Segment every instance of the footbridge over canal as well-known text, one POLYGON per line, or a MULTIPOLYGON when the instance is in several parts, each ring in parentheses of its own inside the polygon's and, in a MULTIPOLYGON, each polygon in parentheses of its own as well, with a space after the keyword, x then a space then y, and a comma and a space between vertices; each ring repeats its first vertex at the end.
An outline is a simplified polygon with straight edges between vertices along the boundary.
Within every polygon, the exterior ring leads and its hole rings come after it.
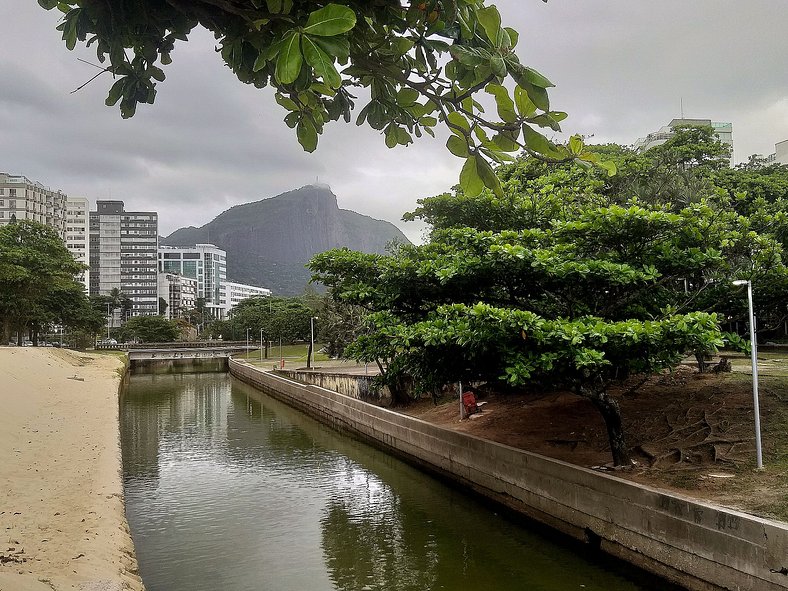
POLYGON ((127 345, 98 346, 97 349, 123 350, 127 352, 131 369, 138 372, 147 373, 181 373, 223 371, 228 371, 228 361, 231 355, 244 352, 255 348, 254 344, 243 342, 232 342, 210 341, 208 342, 159 343, 127 345))

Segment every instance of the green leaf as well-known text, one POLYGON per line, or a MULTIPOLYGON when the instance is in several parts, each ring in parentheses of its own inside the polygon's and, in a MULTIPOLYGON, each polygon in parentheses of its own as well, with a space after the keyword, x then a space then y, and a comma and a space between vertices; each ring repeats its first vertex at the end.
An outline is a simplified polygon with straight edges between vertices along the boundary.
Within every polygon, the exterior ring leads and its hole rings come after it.
POLYGON ((165 79, 165 75, 163 71, 159 68, 155 66, 151 66, 147 69, 152 78, 162 83, 165 79))
POLYGON ((617 172, 616 164, 612 161, 601 161, 597 163, 597 166, 601 168, 607 172, 609 176, 615 176, 617 172))
POLYGON ((311 120, 307 117, 303 117, 298 123, 296 130, 298 140, 306 152, 312 153, 316 149, 318 140, 318 134, 311 120))
POLYGON ((461 158, 466 158, 469 156, 469 152, 467 142, 463 139, 455 135, 451 135, 447 141, 446 145, 450 152, 454 155, 461 158))
POLYGON ((118 78, 112 86, 104 103, 108 106, 114 106, 120 99, 123 93, 124 88, 128 79, 125 77, 118 78))
POLYGON ((401 145, 406 146, 413 142, 413 140, 409 133, 403 128, 397 126, 396 130, 396 134, 397 142, 401 145))
POLYGON ((499 197, 503 197, 503 192, 498 178, 490 164, 480 155, 475 156, 477 170, 480 177, 486 187, 492 190, 499 197))
POLYGON ((325 7, 311 13, 303 30, 306 34, 329 37, 344 33, 352 29, 356 23, 356 15, 354 11, 348 7, 336 4, 328 4, 325 7))
POLYGON ((309 65, 314 69, 316 74, 321 77, 326 84, 332 88, 340 88, 342 80, 333 63, 333 59, 324 51, 308 36, 304 35, 302 39, 302 46, 304 57, 309 65))
POLYGON ((297 105, 291 98, 287 97, 280 93, 275 93, 275 99, 278 104, 283 107, 289 111, 295 111, 299 110, 297 105))
POLYGON ((533 103, 540 109, 545 111, 549 111, 550 106, 548 93, 546 89, 526 83, 524 87, 533 103))
POLYGON ((301 114, 297 112, 290 112, 286 117, 285 115, 284 121, 288 127, 292 129, 297 125, 301 118, 301 114))
POLYGON ((282 84, 291 84, 297 79, 301 70, 303 59, 300 45, 301 35, 292 31, 285 39, 277 59, 275 74, 277 81, 282 84))
POLYGON ((58 3, 58 0, 38 0, 39 5, 43 8, 47 10, 50 10, 56 7, 58 3))
POLYGON ((515 112, 515 106, 513 101, 510 97, 506 88, 501 85, 492 83, 487 85, 484 91, 495 96, 498 113, 502 120, 508 123, 513 122, 517 120, 517 115, 515 112))
POLYGON ((412 49, 414 45, 413 41, 407 38, 403 37, 398 37, 391 43, 396 50, 399 55, 403 55, 407 53, 412 49))
POLYGON ((454 126, 449 128, 452 133, 461 137, 464 137, 470 133, 470 125, 464 116, 458 112, 454 111, 447 115, 447 121, 454 126), (458 128, 463 130, 467 133, 463 134, 458 128))
POLYGON ((293 5, 293 0, 266 0, 266 4, 269 11, 274 14, 289 14, 292 9, 293 5))
POLYGON ((525 78, 532 84, 540 88, 545 88, 554 87, 554 85, 545 77, 534 69, 525 66, 524 70, 525 74, 525 78))
POLYGON ((493 137, 491 141, 503 152, 513 152, 519 149, 520 146, 516 143, 515 138, 511 137, 515 134, 511 132, 500 132, 493 137))
POLYGON ((407 107, 413 105, 418 99, 420 95, 418 91, 414 89, 408 88, 402 88, 397 94, 396 100, 398 105, 402 107, 407 107))
POLYGON ((476 11, 478 21, 484 30, 487 37, 495 48, 499 47, 500 43, 501 21, 501 17, 496 6, 488 6, 490 7, 481 8, 476 11))
POLYGON ((327 53, 332 56, 336 57, 341 64, 346 64, 349 58, 350 49, 349 42, 346 36, 337 36, 335 37, 316 37, 311 39, 315 42, 327 53))
POLYGON ((514 91, 514 96, 517 109, 520 115, 524 117, 530 117, 537 111, 537 107, 530 99, 526 90, 519 86, 517 86, 514 91))
POLYGON ((386 128, 385 135, 385 143, 388 148, 394 148, 398 144, 397 135, 397 129, 395 125, 391 124, 386 128))
POLYGON ((476 158, 475 156, 469 156, 466 161, 461 171, 460 178, 460 185, 463 191, 467 196, 472 197, 479 195, 485 186, 484 182, 478 172, 476 158))
POLYGON ((526 145, 532 150, 541 154, 549 154, 554 151, 553 145, 551 143, 547 138, 527 125, 523 125, 523 132, 526 145))
POLYGON ((578 135, 573 135, 569 141, 569 149, 572 154, 577 155, 581 153, 583 148, 584 143, 582 137, 578 135))
POLYGON ((510 41, 510 47, 511 49, 515 48, 519 40, 519 34, 514 28, 505 27, 504 30, 508 33, 510 41))

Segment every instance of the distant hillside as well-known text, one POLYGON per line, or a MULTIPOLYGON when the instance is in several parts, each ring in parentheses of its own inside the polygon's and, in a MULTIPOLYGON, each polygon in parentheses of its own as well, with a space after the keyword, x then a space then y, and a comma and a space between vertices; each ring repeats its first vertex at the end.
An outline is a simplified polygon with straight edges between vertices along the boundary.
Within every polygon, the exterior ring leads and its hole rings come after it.
POLYGON ((370 253, 383 253, 387 244, 394 240, 405 243, 409 242, 402 232, 389 222, 374 219, 352 211, 339 209, 336 197, 326 185, 308 185, 299 189, 256 202, 235 206, 219 215, 214 220, 199 228, 191 227, 181 228, 162 240, 161 244, 173 246, 191 246, 198 243, 212 243, 227 251, 229 280, 271 288, 276 295, 296 295, 301 293, 309 281, 310 273, 304 266, 313 255, 332 248, 343 247, 370 253))

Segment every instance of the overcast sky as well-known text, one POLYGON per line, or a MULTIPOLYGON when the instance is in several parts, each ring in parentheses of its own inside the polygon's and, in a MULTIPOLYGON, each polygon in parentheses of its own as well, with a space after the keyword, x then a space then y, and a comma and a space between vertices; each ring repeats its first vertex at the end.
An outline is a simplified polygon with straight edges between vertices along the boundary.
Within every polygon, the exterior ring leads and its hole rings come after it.
MULTIPOLYGON (((409 148, 386 149, 382 136, 370 128, 340 123, 328 126, 315 153, 306 155, 282 120, 285 113, 273 100, 270 90, 257 90, 239 83, 214 51, 214 38, 204 31, 194 31, 190 42, 177 46, 153 106, 140 106, 134 119, 122 121, 118 109, 103 106, 111 79, 103 77, 76 94, 69 93, 95 73, 93 68, 77 61, 77 56, 96 62, 92 49, 67 52, 56 29, 59 13, 43 11, 34 0, 1 0, 0 5, 0 171, 21 174, 72 195, 125 200, 127 209, 159 211, 161 235, 185 225, 202 225, 232 205, 262 199, 318 180, 330 184, 342 207, 394 222, 416 241, 423 233, 419 225, 400 222, 401 214, 415 207, 416 199, 444 192, 456 183, 462 161, 448 154, 441 140, 424 139, 409 148)), ((571 1, 497 0, 505 23, 520 31, 519 57, 557 84, 551 92, 552 107, 570 112, 563 130, 595 136, 592 141, 628 144, 679 116, 682 99, 685 116, 733 122, 736 162, 754 153, 772 154, 775 143, 788 138, 788 4, 779 0, 663 0, 656 2, 617 0, 571 1)))

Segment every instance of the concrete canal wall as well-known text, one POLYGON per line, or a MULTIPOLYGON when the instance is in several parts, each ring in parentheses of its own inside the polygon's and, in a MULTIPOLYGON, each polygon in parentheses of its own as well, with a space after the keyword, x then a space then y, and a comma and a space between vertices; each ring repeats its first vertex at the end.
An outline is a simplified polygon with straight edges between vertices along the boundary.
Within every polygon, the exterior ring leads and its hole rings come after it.
POLYGON ((376 376, 334 373, 320 373, 313 371, 285 370, 277 370, 275 374, 301 382, 316 385, 365 402, 379 403, 391 400, 391 395, 387 386, 379 387, 372 383, 376 376))
POLYGON ((346 431, 450 479, 516 511, 578 539, 597 544, 602 550, 694 591, 772 591, 788 589, 788 576, 778 572, 788 567, 788 525, 750 515, 637 484, 549 458, 432 425, 317 386, 302 384, 231 359, 230 368, 232 375, 342 431, 346 431))

